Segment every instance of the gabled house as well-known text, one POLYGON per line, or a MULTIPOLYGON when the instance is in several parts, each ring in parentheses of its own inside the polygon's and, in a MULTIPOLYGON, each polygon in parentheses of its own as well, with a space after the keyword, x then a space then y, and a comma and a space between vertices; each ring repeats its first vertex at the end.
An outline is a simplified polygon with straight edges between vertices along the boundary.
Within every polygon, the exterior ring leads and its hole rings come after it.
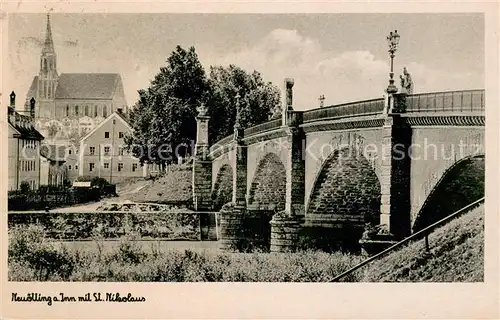
POLYGON ((131 132, 132 128, 120 108, 110 115, 80 140, 79 155, 79 176, 98 177, 104 178, 110 183, 116 183, 128 178, 144 177, 143 173, 146 172, 146 167, 141 167, 138 159, 134 157, 126 151, 124 140, 125 135, 131 132))
POLYGON ((8 186, 9 190, 19 190, 22 182, 26 182, 33 191, 40 186, 41 175, 40 177, 40 158, 39 151, 41 142, 44 138, 39 131, 35 129, 34 122, 34 106, 35 102, 32 98, 31 105, 30 115, 24 115, 16 111, 15 102, 16 95, 13 91, 10 95, 10 104, 8 107, 8 186))

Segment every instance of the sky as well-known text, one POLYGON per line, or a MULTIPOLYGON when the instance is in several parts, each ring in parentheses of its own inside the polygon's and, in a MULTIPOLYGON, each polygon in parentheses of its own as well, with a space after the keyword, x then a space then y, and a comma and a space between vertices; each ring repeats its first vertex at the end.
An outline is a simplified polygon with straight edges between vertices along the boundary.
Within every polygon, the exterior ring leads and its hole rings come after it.
MULTIPOLYGON (((58 73, 117 72, 121 74, 128 104, 133 105, 137 99, 137 90, 146 88, 177 44, 185 47, 194 46, 201 62, 208 74, 210 65, 236 65, 250 72, 257 69, 265 81, 269 81, 283 89, 284 78, 294 78, 294 108, 299 111, 319 107, 318 96, 325 95, 325 105, 382 97, 388 82, 390 64, 386 36, 396 28, 401 36, 394 63, 396 83, 405 65, 414 80, 414 93, 484 88, 484 18, 482 14, 370 14, 364 13, 328 14, 183 14, 161 13, 121 14, 57 13, 51 15, 52 32, 57 56, 58 73)), ((9 14, 8 31, 8 52, 11 90, 24 99, 34 76, 39 73, 39 59, 46 29, 46 14, 9 14)))

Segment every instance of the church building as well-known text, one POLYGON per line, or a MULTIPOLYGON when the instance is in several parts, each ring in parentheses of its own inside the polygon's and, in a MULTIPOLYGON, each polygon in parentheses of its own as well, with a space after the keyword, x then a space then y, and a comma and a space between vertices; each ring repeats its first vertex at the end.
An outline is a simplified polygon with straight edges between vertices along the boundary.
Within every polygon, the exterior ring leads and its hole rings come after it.
POLYGON ((68 179, 71 183, 79 176, 100 176, 113 181, 119 181, 129 177, 140 177, 142 173, 137 160, 131 155, 118 150, 116 154, 112 153, 102 164, 103 168, 95 174, 100 167, 95 164, 97 169, 91 172, 87 169, 93 163, 92 156, 88 154, 92 147, 108 144, 110 138, 101 133, 111 121, 115 123, 118 118, 116 143, 123 139, 122 135, 129 132, 128 124, 125 116, 128 111, 121 76, 117 73, 57 73, 57 59, 51 30, 50 15, 47 19, 45 39, 40 58, 40 69, 38 75, 34 77, 26 97, 25 110, 28 110, 34 119, 35 127, 43 136, 45 144, 42 149, 41 156, 44 161, 42 183, 52 185, 59 185, 68 179), (87 142, 92 143, 91 147, 85 146, 87 142))
POLYGON ((38 75, 34 77, 26 98, 25 110, 29 108, 29 102, 33 97, 36 101, 35 112, 35 126, 44 136, 47 142, 53 144, 69 144, 78 145, 79 139, 84 136, 107 117, 119 109, 127 113, 127 108, 122 80, 120 74, 114 73, 57 73, 57 58, 53 42, 49 15, 47 15, 46 35, 40 58, 40 70, 38 75))

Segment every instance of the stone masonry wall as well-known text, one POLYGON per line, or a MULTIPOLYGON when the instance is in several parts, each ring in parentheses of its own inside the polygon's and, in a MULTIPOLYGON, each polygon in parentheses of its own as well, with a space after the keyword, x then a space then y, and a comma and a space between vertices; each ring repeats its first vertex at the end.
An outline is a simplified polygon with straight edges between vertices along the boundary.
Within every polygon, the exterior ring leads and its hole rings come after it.
POLYGON ((267 208, 272 205, 277 210, 283 210, 285 205, 286 172, 284 166, 276 155, 272 153, 269 153, 263 158, 258 167, 250 189, 249 205, 257 206, 264 206, 267 208))
POLYGON ((361 155, 349 155, 349 149, 344 149, 339 152, 340 158, 338 155, 330 158, 326 163, 315 185, 308 209, 305 218, 305 224, 300 233, 300 241, 302 247, 333 251, 337 250, 354 251, 359 250, 359 240, 367 222, 378 224, 380 208, 380 183, 368 161, 361 155))
POLYGON ((204 161, 195 159, 193 166, 193 200, 198 207, 198 210, 211 210, 212 202, 212 165, 210 161, 204 161))
POLYGON ((374 217, 377 219, 380 206, 380 185, 378 179, 366 159, 362 156, 352 156, 348 158, 349 149, 345 149, 340 151, 338 155, 328 160, 319 177, 314 189, 307 214, 308 220, 322 220, 334 223, 348 220, 356 224, 364 224, 365 220, 374 217))
POLYGON ((212 192, 212 198, 214 210, 219 211, 223 205, 229 202, 231 202, 232 198, 233 186, 233 173, 232 169, 230 165, 224 165, 220 170, 217 176, 213 191, 212 192))

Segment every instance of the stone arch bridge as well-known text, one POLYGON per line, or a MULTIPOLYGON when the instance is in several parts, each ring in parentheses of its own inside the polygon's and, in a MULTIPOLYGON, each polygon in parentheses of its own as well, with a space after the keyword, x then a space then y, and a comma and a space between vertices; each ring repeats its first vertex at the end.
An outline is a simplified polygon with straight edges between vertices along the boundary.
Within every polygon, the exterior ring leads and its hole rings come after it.
POLYGON ((374 242, 390 244, 405 237, 484 195, 484 151, 485 99, 484 90, 468 90, 407 95, 393 94, 384 99, 362 101, 304 111, 293 111, 290 86, 282 117, 244 130, 236 128, 234 134, 208 147, 206 130, 209 118, 202 114, 198 116, 198 140, 193 172, 193 191, 199 210, 220 210, 223 204, 230 202, 234 204, 228 213, 232 218, 225 222, 225 211, 221 214, 222 241, 237 237, 229 229, 237 229, 242 215, 267 217, 262 224, 270 225, 266 235, 272 251, 292 250, 297 247, 300 234, 315 238, 319 247, 335 246, 341 249, 356 249, 368 225, 379 225, 379 231, 372 238, 374 242))

